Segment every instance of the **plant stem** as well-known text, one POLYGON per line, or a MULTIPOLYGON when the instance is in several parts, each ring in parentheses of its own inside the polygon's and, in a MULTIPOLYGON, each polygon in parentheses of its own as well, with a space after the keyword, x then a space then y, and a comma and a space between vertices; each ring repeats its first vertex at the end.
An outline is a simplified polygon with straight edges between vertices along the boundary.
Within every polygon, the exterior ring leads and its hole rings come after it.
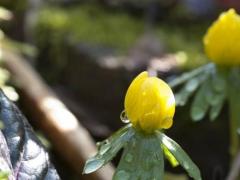
POLYGON ((239 78, 239 74, 238 71, 232 71, 231 75, 230 76, 230 80, 228 86, 229 105, 230 119, 230 151, 232 159, 232 160, 236 157, 239 147, 239 137, 238 130, 240 126, 240 115, 239 111, 240 107, 240 98, 239 91, 240 87, 238 76, 239 78))

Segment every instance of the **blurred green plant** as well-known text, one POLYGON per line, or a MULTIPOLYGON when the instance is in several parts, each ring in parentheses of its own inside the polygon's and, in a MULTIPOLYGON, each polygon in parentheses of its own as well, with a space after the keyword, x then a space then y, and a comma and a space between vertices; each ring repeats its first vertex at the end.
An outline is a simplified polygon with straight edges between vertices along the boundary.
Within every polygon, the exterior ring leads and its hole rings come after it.
MULTIPOLYGON (((1 55, 1 53, 5 51, 6 50, 17 53, 22 54, 20 53, 30 56, 28 57, 32 57, 36 55, 36 49, 33 47, 29 45, 15 41, 7 37, 1 29, 0 27, 0 87, 8 97, 9 99, 13 101, 17 101, 18 99, 18 95, 13 86, 9 83, 10 81, 10 74, 7 69, 2 66, 1 55)), ((0 6, 0 23, 3 21, 10 21, 13 16, 13 14, 8 10, 3 7, 0 6)))
POLYGON ((0 172, 0 180, 8 180, 9 172, 1 171, 0 172))
MULTIPOLYGON (((65 8, 46 6, 40 12, 35 27, 35 36, 38 46, 43 50, 49 49, 50 53, 50 59, 55 61, 57 65, 64 66, 64 62, 66 61, 66 41, 73 43, 83 42, 107 46, 115 48, 120 53, 127 53, 134 45, 144 32, 145 30, 145 20, 139 17, 133 17, 121 11, 112 11, 96 4, 85 4, 77 6, 65 8)), ((177 59, 181 61, 183 68, 192 68, 206 63, 204 55, 199 53, 202 49, 199 40, 203 34, 206 24, 188 24, 184 25, 173 22, 163 22, 156 24, 154 31, 159 41, 166 45, 171 53, 176 53, 177 59), (181 59, 182 56, 178 56, 180 51, 185 54, 185 60, 181 59)))
POLYGON ((240 118, 239 114, 240 106, 240 97, 239 93, 240 89, 240 67, 239 69, 240 61, 240 42, 237 40, 240 39, 240 17, 232 8, 229 11, 222 13, 209 29, 204 37, 205 52, 209 59, 213 62, 200 67, 177 78, 168 84, 173 88, 182 84, 184 85, 176 94, 176 104, 180 106, 184 106, 193 94, 196 92, 195 96, 194 96, 190 111, 191 118, 196 122, 202 120, 209 111, 209 117, 211 121, 214 121, 220 113, 225 101, 228 100, 230 119, 230 154, 235 157, 239 148, 240 141, 239 137, 240 127, 240 118))
MULTIPOLYGON (((4 92, 11 100, 15 101, 18 99, 18 95, 15 90, 12 86, 9 86, 7 82, 8 82, 10 78, 10 74, 9 73, 4 67, 0 66, 0 87, 4 92)), ((15 47, 10 43, 14 42, 8 39, 7 39, 2 30, 0 28, 0 54, 1 54, 4 48, 11 47, 15 47)), ((4 20, 10 20, 12 16, 11 12, 6 9, 2 7, 0 7, 0 22, 4 20)), ((0 60, 0 64, 1 66, 1 62, 0 60)), ((1 60, 1 55, 0 58, 1 60)))
POLYGON ((128 88, 125 99, 125 109, 121 117, 122 122, 129 124, 122 128, 107 139, 102 142, 98 143, 98 151, 95 156, 87 160, 83 172, 85 174, 91 173, 99 169, 107 163, 123 148, 123 153, 113 178, 113 180, 127 180, 150 179, 163 180, 164 176, 164 154, 173 166, 177 166, 179 164, 186 170, 189 176, 196 180, 201 180, 201 175, 198 168, 180 146, 173 140, 164 134, 163 130, 171 127, 173 122, 173 118, 175 110, 175 102, 173 93, 169 86, 163 81, 155 77, 149 77, 148 72, 141 72, 133 81, 128 88))

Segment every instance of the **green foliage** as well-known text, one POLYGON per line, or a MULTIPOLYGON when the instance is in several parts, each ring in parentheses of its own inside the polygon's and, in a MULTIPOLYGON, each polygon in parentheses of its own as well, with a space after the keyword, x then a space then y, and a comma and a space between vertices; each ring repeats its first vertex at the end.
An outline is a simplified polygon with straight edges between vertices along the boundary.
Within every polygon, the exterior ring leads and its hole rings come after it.
POLYGON ((196 180, 202 180, 200 171, 198 168, 195 164, 181 147, 174 141, 163 133, 158 133, 158 137, 162 144, 163 143, 173 155, 176 159, 181 165, 188 173, 189 176, 196 180))
MULTIPOLYGON (((51 7, 47 7, 43 8, 39 15, 39 16, 35 29, 35 36, 39 46, 43 49, 50 48, 51 54, 50 59, 54 60, 58 59, 56 63, 62 63, 61 61, 67 60, 63 53, 66 51, 66 41, 69 43, 84 42, 92 44, 104 45, 110 47, 116 48, 119 53, 127 53, 129 50, 144 33, 145 21, 144 19, 131 16, 121 11, 112 11, 101 6, 92 4, 77 5, 79 6, 65 8, 51 7)), ((166 45, 171 53, 175 53, 177 58, 182 64, 184 68, 190 68, 201 65, 206 62, 206 60, 203 54, 198 52, 202 52, 201 43, 201 37, 203 33, 205 25, 196 25, 192 24, 180 25, 173 23, 168 24, 165 22, 160 23, 155 26, 154 32, 159 41, 166 45)))
POLYGON ((128 143, 125 148, 119 164, 114 175, 113 180, 127 180, 150 179, 154 179, 159 180, 163 179, 164 173, 164 165, 163 152, 159 142, 157 138, 153 135, 149 135, 147 136, 143 134, 136 132, 134 136, 132 138, 128 143))
POLYGON ((87 160, 83 172, 83 174, 86 174, 91 173, 97 170, 112 160, 112 159, 118 152, 126 143, 132 136, 132 131, 130 128, 130 126, 125 126, 114 134, 108 139, 104 141, 97 144, 98 146, 98 153, 93 157, 87 160))
POLYGON ((124 150, 121 159, 115 173, 113 177, 114 180, 125 180, 150 179, 163 180, 164 176, 164 155, 167 155, 166 158, 175 165, 179 164, 188 172, 189 176, 196 180, 201 180, 200 172, 196 165, 192 161, 189 157, 179 145, 174 141, 161 132, 157 131, 152 134, 146 134, 134 129, 130 124, 121 129, 108 139, 100 143, 99 146, 98 153, 87 161, 84 168, 83 173, 87 174, 96 171, 110 161, 118 152, 122 147, 124 150))
MULTIPOLYGON (((2 60, 0 55, 0 87, 8 97, 10 99, 14 101, 15 101, 18 99, 18 95, 15 90, 12 86, 9 86, 10 74, 5 68, 1 66, 2 64, 1 60, 2 60)), ((1 47, 0 48, 0 52, 6 50, 6 49, 12 51, 19 51, 23 50, 24 52, 25 48, 20 49, 20 43, 16 43, 16 42, 11 40, 5 36, 4 32, 3 32, 0 27, 0 43, 1 47), (17 47, 17 44, 20 50, 17 50, 16 45, 17 47)), ((8 20, 11 18, 12 14, 11 12, 0 6, 0 20, 8 20)))
POLYGON ((8 180, 9 172, 4 171, 0 171, 0 180, 8 180))
MULTIPOLYGON (((48 41, 44 36, 50 34, 56 37, 49 37, 52 42, 57 40, 67 36, 61 36, 63 34, 67 35, 68 38, 74 42, 79 41, 110 46, 122 50, 130 48, 143 31, 143 22, 139 21, 138 19, 132 18, 127 15, 123 13, 116 13, 107 11, 99 6, 84 5, 80 6, 74 7, 68 9, 54 8, 47 8, 42 10, 40 14, 36 29, 38 31, 36 36, 39 40, 48 41)), ((39 42, 43 44, 47 42, 39 42)))
POLYGON ((224 104, 227 94, 227 87, 228 69, 220 68, 222 67, 217 67, 212 64, 208 64, 206 65, 187 73, 185 73, 171 82, 169 83, 171 87, 175 87, 181 84, 185 84, 180 90, 180 91, 176 93, 176 104, 180 106, 184 106, 195 91, 196 92, 191 107, 191 118, 195 121, 199 121, 203 119, 207 113, 210 108, 209 115, 211 120, 215 120, 219 114, 224 104))
POLYGON ((192 69, 193 67, 197 67, 206 63, 206 58, 204 54, 203 55, 202 42, 202 37, 205 31, 206 24, 201 23, 197 25, 195 24, 175 24, 177 22, 167 23, 159 24, 157 27, 156 32, 160 39, 161 40, 166 44, 169 49, 169 51, 176 54, 176 57, 183 69, 192 69))
POLYGON ((184 73, 180 76, 169 82, 167 83, 172 87, 170 88, 174 88, 187 82, 193 78, 200 75, 204 74, 206 72, 210 71, 215 68, 213 63, 212 65, 211 63, 206 65, 205 65, 193 70, 189 72, 184 73))

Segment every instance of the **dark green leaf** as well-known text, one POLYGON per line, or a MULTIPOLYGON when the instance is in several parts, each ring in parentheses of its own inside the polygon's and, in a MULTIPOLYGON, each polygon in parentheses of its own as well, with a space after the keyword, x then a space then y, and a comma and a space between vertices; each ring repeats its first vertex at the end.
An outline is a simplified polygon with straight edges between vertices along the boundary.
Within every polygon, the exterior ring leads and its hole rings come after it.
POLYGON ((154 135, 144 135, 137 132, 136 132, 134 137, 130 140, 125 148, 119 164, 115 173, 113 180, 140 180, 138 179, 145 180, 152 179, 159 180, 163 180, 164 172, 164 165, 163 152, 157 137, 154 135))
POLYGON ((159 131, 158 136, 160 140, 169 150, 174 156, 184 169, 188 172, 189 176, 196 180, 201 180, 201 174, 199 169, 186 153, 177 143, 170 138, 164 134, 160 132, 159 131))
POLYGON ((203 74, 209 71, 210 71, 215 68, 214 64, 210 63, 209 64, 202 66, 194 70, 183 74, 179 77, 173 80, 168 83, 169 84, 171 88, 173 88, 179 85, 196 76, 202 73, 203 74))
POLYGON ((131 138, 133 134, 133 130, 130 124, 129 124, 118 131, 114 134, 108 139, 104 141, 97 144, 98 146, 98 150, 97 154, 93 157, 87 160, 87 161, 84 167, 83 174, 88 174, 93 172, 97 170, 109 162, 118 152, 126 143, 131 138))
POLYGON ((14 103, 12 103, 0 90, 0 118, 4 125, 4 128, 0 132, 0 172, 8 172, 8 180, 19 179, 52 179, 56 180, 60 179, 55 169, 49 160, 49 156, 45 149, 37 138, 26 118, 23 115, 14 103))
POLYGON ((194 98, 193 102, 191 106, 191 117, 194 121, 198 121, 202 119, 205 115, 207 112, 209 105, 208 100, 207 102, 206 94, 208 91, 209 85, 209 81, 205 81, 197 92, 197 93, 194 98))

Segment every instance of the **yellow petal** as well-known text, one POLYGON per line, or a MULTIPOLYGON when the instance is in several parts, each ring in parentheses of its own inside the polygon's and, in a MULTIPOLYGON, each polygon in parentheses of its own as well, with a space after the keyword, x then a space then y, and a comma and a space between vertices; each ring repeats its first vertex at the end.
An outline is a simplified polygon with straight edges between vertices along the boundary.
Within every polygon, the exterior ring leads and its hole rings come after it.
POLYGON ((206 54, 210 60, 211 60, 215 63, 221 65, 225 65, 229 66, 240 65, 240 16, 236 13, 234 9, 231 9, 226 12, 222 13, 219 17, 209 28, 205 36, 203 41, 206 54))
POLYGON ((127 91, 125 99, 125 110, 128 117, 134 127, 139 128, 148 133, 150 133, 158 129, 162 129, 162 128, 166 129, 172 127, 172 121, 175 111, 175 101, 173 93, 171 89, 165 82, 160 79, 156 77, 149 77, 147 72, 143 72, 134 79, 127 91))

